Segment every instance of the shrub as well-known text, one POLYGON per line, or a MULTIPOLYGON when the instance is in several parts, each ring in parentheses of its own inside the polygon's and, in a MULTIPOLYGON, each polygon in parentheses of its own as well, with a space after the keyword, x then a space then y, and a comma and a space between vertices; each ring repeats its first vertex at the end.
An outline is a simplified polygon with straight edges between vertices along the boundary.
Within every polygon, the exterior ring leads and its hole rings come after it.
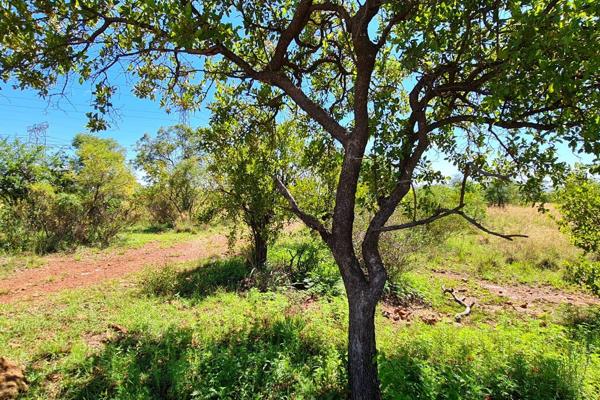
POLYGON ((567 232, 571 237, 575 245, 583 249, 584 251, 593 253, 600 252, 600 184, 588 176, 585 170, 579 169, 569 176, 564 186, 556 193, 556 197, 561 215, 559 223, 563 231, 567 232))
MULTIPOLYGON (((74 141, 76 156, 67 162, 57 156, 49 157, 44 150, 37 150, 35 157, 24 158, 17 168, 4 158, 0 158, 0 171, 5 170, 11 179, 0 182, 0 197, 4 200, 0 206, 0 248, 6 252, 33 251, 40 253, 69 249, 81 244, 106 246, 121 231, 135 220, 135 209, 132 202, 136 183, 134 176, 125 163, 124 150, 111 140, 101 139, 88 135, 78 135, 74 141), (7 181, 20 183, 11 186, 7 181)), ((20 155, 24 150, 18 142, 12 145, 20 155)), ((2 142, 2 146, 8 146, 7 142, 2 142)))
POLYGON ((586 259, 582 257, 576 262, 565 263, 565 280, 569 282, 575 283, 587 288, 593 293, 598 296, 600 296, 600 262, 586 259))
POLYGON ((265 281, 258 286, 265 288, 290 287, 300 290, 306 290, 312 293, 318 294, 337 295, 343 292, 343 288, 339 271, 333 260, 328 248, 321 242, 310 236, 301 234, 289 240, 280 242, 270 250, 267 268, 260 277, 265 281))

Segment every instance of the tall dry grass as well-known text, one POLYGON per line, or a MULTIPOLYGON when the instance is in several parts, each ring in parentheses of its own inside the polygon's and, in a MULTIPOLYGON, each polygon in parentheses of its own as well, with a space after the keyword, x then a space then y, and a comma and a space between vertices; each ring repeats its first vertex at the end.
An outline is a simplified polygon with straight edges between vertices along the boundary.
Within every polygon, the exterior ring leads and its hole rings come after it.
POLYGON ((567 236, 561 233, 552 216, 558 212, 550 205, 548 213, 540 213, 536 208, 510 205, 503 208, 491 207, 487 209, 487 224, 497 232, 528 235, 528 238, 516 238, 512 241, 484 234, 480 236, 480 241, 493 247, 501 253, 505 259, 504 261, 510 264, 517 262, 527 263, 541 268, 556 269, 565 261, 572 261, 582 252, 571 244, 567 236))

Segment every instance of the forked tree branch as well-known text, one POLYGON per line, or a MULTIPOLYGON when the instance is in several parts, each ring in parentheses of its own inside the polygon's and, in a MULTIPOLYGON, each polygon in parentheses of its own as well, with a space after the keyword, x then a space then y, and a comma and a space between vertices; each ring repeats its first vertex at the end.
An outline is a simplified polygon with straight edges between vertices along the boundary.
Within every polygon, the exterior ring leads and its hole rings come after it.
POLYGON ((432 216, 418 220, 413 219, 412 221, 406 223, 394 225, 384 226, 377 230, 381 232, 386 232, 400 230, 423 225, 429 224, 439 219, 452 215, 458 215, 467 221, 472 225, 489 234, 511 241, 516 237, 520 237, 527 238, 527 235, 519 234, 505 234, 493 231, 483 225, 474 218, 466 214, 463 210, 466 204, 465 202, 466 186, 472 165, 468 165, 463 176, 460 192, 459 204, 455 207, 451 209, 439 208, 432 216))

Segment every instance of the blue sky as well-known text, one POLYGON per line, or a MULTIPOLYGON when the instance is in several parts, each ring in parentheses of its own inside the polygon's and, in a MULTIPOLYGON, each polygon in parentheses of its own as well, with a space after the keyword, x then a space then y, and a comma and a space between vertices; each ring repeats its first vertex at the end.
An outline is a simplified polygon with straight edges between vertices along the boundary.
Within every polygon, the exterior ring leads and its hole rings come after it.
MULTIPOLYGON (((70 145, 72 139, 77 133, 86 132, 87 119, 85 114, 90 111, 91 91, 89 85, 73 85, 65 94, 65 98, 54 98, 50 100, 40 98, 34 90, 20 91, 4 85, 0 91, 0 137, 18 137, 26 140, 28 136, 27 128, 32 125, 47 122, 49 126, 46 135, 48 145, 53 148, 70 145)), ((182 121, 182 116, 177 113, 168 114, 158 106, 158 102, 136 98, 131 92, 129 87, 121 87, 112 101, 118 113, 109 130, 99 133, 99 136, 115 138, 127 150, 129 159, 134 155, 133 147, 138 139, 145 133, 155 133, 160 127, 173 125, 182 121)), ((208 123, 209 114, 207 110, 202 110, 193 114, 187 115, 187 121, 193 126, 200 126, 208 123)))
MULTIPOLYGON (((27 128, 32 125, 47 122, 49 126, 46 133, 47 143, 51 148, 57 149, 63 146, 69 146, 73 137, 77 134, 86 131, 86 112, 90 111, 91 91, 89 84, 79 85, 73 84, 65 93, 65 98, 55 98, 50 101, 39 97, 35 91, 28 90, 24 91, 13 89, 5 84, 0 91, 0 137, 18 137, 24 140, 28 137, 27 128)), ((158 106, 158 102, 136 98, 131 92, 131 88, 124 82, 119 82, 119 89, 112 101, 118 111, 118 115, 109 130, 99 133, 100 136, 114 138, 126 149, 128 158, 135 156, 134 147, 137 140, 145 133, 154 134, 159 128, 176 124, 182 121, 182 116, 177 113, 168 114, 158 106)), ((188 123, 194 127, 207 125, 210 114, 205 108, 199 111, 186 116, 188 123)), ((568 147, 563 145, 560 149, 560 158, 570 164, 577 162, 592 162, 592 157, 576 157, 568 147)), ((439 155, 431 154, 430 158, 443 173, 449 176, 456 174, 456 169, 439 155)))

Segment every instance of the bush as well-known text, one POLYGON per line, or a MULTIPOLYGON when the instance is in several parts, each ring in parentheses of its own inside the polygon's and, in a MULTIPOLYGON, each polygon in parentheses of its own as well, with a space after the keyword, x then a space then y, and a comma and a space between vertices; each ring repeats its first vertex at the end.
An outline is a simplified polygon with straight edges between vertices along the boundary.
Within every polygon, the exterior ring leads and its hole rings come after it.
POLYGON ((30 249, 33 238, 26 222, 27 208, 27 204, 23 201, 19 201, 11 206, 4 204, 0 204, 0 233, 0 249, 4 252, 20 252, 30 249))
POLYGON ((254 278, 259 288, 263 290, 279 288, 294 288, 300 290, 305 290, 317 294, 338 295, 344 292, 339 271, 337 266, 333 260, 328 248, 319 240, 307 235, 301 234, 296 237, 279 243, 270 250, 267 266, 263 272, 258 271, 254 272, 254 278))
MULTIPOLYGON (((86 135, 78 135, 75 140, 76 156, 69 160, 62 159, 62 168, 57 168, 58 156, 49 157, 43 152, 35 157, 24 158, 30 163, 15 169, 4 158, 0 159, 0 170, 7 170, 11 181, 21 182, 17 187, 4 181, 0 183, 0 198, 4 200, 0 205, 0 249, 7 252, 30 251, 42 253, 73 248, 79 244, 107 246, 112 239, 135 219, 135 208, 132 203, 136 182, 134 176, 125 164, 124 151, 114 141, 86 135), (53 165, 47 159, 51 157, 53 165)), ((14 143, 20 153, 24 151, 19 143, 14 143)))
POLYGON ((600 296, 600 262, 589 260, 581 257, 577 262, 571 263, 566 263, 565 268, 565 280, 569 282, 578 284, 588 289, 597 296, 600 296))
POLYGON ((312 293, 321 294, 338 295, 342 293, 341 278, 338 267, 333 260, 328 248, 320 241, 311 237, 309 240, 293 244, 288 247, 289 260, 285 267, 292 285, 298 289, 307 289, 312 293))
POLYGON ((580 169, 575 171, 567 180, 565 184, 556 194, 559 209, 562 218, 558 221, 563 231, 567 232, 571 237, 575 245, 590 253, 600 252, 600 183, 588 176, 585 170, 580 169))

